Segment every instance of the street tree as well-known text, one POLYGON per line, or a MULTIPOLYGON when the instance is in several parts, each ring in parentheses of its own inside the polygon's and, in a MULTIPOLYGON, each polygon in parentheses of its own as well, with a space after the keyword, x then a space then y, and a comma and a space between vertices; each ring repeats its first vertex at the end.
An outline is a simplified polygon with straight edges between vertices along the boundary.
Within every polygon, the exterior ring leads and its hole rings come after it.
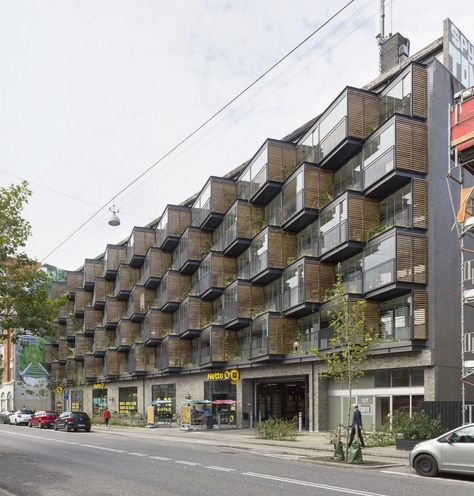
POLYGON ((32 194, 26 181, 19 184, 0 188, 0 342, 8 336, 14 340, 17 332, 26 330, 35 335, 49 335, 53 329, 53 322, 56 317, 60 306, 64 304, 64 297, 52 301, 49 297, 49 289, 51 281, 49 275, 42 271, 38 262, 28 257, 24 251, 25 244, 31 233, 31 226, 22 216, 22 212, 32 194))

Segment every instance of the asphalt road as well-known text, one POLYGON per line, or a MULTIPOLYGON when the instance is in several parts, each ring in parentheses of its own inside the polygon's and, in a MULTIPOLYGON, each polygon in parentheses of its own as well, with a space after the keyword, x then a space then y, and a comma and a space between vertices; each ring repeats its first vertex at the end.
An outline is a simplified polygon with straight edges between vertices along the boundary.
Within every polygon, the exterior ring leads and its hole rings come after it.
POLYGON ((58 495, 143 496, 157 495, 161 496, 258 495, 286 496, 290 494, 314 496, 338 495, 377 496, 450 496, 472 496, 474 492, 474 478, 445 478, 429 479, 418 477, 407 467, 388 469, 384 471, 359 468, 341 468, 298 461, 284 455, 270 455, 264 451, 249 453, 241 450, 216 446, 197 445, 192 443, 174 443, 169 440, 135 438, 131 435, 111 432, 69 433, 4 425, 0 425, 0 496, 54 496, 58 495))

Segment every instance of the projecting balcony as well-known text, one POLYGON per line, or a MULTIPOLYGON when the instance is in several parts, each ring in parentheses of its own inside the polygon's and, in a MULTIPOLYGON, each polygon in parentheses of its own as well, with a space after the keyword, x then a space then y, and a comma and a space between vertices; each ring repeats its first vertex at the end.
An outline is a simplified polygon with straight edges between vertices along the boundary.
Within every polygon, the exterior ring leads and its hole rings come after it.
POLYGON ((296 150, 294 144, 281 141, 268 139, 257 152, 238 179, 237 186, 237 197, 261 205, 267 205, 280 191, 283 183, 294 171, 296 167, 296 150))
POLYGON ((287 316, 300 317, 314 312, 325 299, 327 291, 333 286, 334 278, 334 266, 331 264, 320 262, 314 258, 304 257, 291 265, 285 270, 282 276, 282 290, 281 301, 283 314, 287 316))
POLYGON ((103 276, 103 260, 89 259, 85 259, 83 270, 83 288, 87 291, 93 291, 94 289, 96 278, 103 276))
POLYGON ((58 346, 54 344, 48 344, 50 343, 44 345, 44 363, 48 365, 49 365, 53 362, 58 360, 58 346))
POLYGON ((250 246, 250 242, 255 236, 265 226, 265 217, 264 210, 261 206, 253 205, 246 201, 242 200, 237 200, 231 208, 226 213, 223 220, 214 233, 214 248, 228 256, 238 256, 250 246))
POLYGON ((116 276, 114 290, 114 295, 118 300, 122 300, 126 301, 134 284, 138 281, 140 274, 139 269, 133 268, 126 264, 120 264, 116 276))
POLYGON ((72 315, 66 318, 65 334, 66 340, 73 343, 75 340, 75 336, 76 332, 82 329, 82 323, 78 320, 76 320, 72 315))
POLYGON ((185 230, 191 223, 191 209, 188 207, 173 205, 168 205, 161 217, 156 227, 156 247, 165 251, 173 251, 177 245, 181 236, 185 230))
POLYGON ((157 288, 167 270, 172 266, 172 253, 153 247, 148 250, 148 251, 141 269, 141 274, 140 281, 146 288, 153 289, 157 288))
POLYGON ((109 330, 101 326, 97 326, 93 339, 92 351, 96 357, 103 357, 108 348, 114 348, 115 336, 115 331, 109 330))
POLYGON ((362 169, 364 194, 379 198, 383 198, 408 183, 412 178, 428 172, 427 167, 428 156, 427 151, 427 123, 396 115, 381 127, 364 145, 362 156, 362 169))
POLYGON ((237 338, 238 342, 237 353, 242 358, 257 361, 266 361, 281 360, 292 350, 292 346, 296 332, 296 320, 281 316, 277 313, 268 312, 253 320, 251 326, 243 330, 237 332, 237 338))
POLYGON ((60 340, 59 338, 58 352, 57 359, 59 363, 65 363, 68 357, 72 356, 72 352, 70 351, 70 347, 68 343, 65 339, 61 338, 60 340))
POLYGON ((169 373, 178 372, 191 361, 191 341, 180 339, 179 337, 170 335, 164 338, 157 350, 157 368, 162 373, 169 373))
POLYGON ((75 294, 77 288, 82 288, 83 284, 83 271, 65 271, 66 289, 67 293, 71 295, 75 294))
POLYGON ((145 286, 136 284, 132 289, 127 304, 127 318, 134 322, 141 322, 150 308, 153 304, 155 296, 155 291, 148 289, 145 286))
POLYGON ((115 284, 114 281, 109 281, 102 277, 97 277, 95 283, 93 293, 92 306, 97 310, 102 310, 104 309, 107 296, 113 296, 114 288, 115 284))
POLYGON ((84 316, 84 312, 85 306, 91 305, 92 301, 92 293, 85 290, 79 287, 76 291, 74 302, 74 313, 76 317, 80 318, 84 316))
POLYGON ((83 322, 83 327, 82 331, 85 336, 93 336, 96 328, 102 324, 103 318, 103 310, 97 310, 91 306, 86 306, 85 308, 83 322))
POLYGON ((130 320, 121 318, 117 326, 116 333, 115 346, 118 352, 125 352, 129 351, 131 347, 140 336, 140 324, 132 322, 130 320))
POLYGON ((195 293, 199 295, 203 300, 213 300, 222 295, 225 287, 235 279, 236 269, 236 259, 224 256, 221 252, 211 251, 203 260, 199 267, 197 275, 197 281, 193 289, 195 293))
POLYGON ((52 281, 51 284, 49 293, 50 295, 50 299, 55 299, 66 294, 67 294, 67 289, 66 282, 64 281, 52 281))
POLYGON ((339 262, 362 250, 368 232, 379 225, 379 204, 377 200, 361 196, 356 193, 348 192, 322 210, 320 215, 319 238, 319 250, 321 261, 339 262))
POLYGON ((153 348, 148 348, 141 344, 134 344, 131 349, 129 354, 127 366, 127 370, 130 375, 135 376, 142 376, 146 375, 148 371, 154 370, 154 364, 155 356, 153 348))
POLYGON ((110 281, 114 281, 116 277, 120 264, 125 264, 127 256, 127 246, 123 245, 117 245, 107 244, 104 256, 103 271, 103 276, 106 280, 110 281))
POLYGON ((428 283, 428 245, 426 236, 403 231, 402 229, 395 228, 374 238, 367 245, 364 251, 364 265, 363 284, 365 297, 373 298, 391 298, 406 293, 410 290, 428 283))
POLYGON ((282 227, 286 230, 298 232, 318 218, 318 211, 324 207, 328 199, 333 197, 334 186, 333 183, 333 173, 310 164, 304 162, 285 183, 282 190, 282 227))
POLYGON ((106 379, 114 379, 118 377, 121 373, 122 369, 122 364, 124 359, 124 355, 123 355, 116 350, 108 349, 105 354, 104 361, 103 372, 106 379))
POLYGON ((93 353, 93 337, 89 337, 79 332, 76 336, 74 352, 74 357, 78 360, 83 360, 86 353, 93 353))
POLYGON ((63 363, 57 362, 53 362, 51 365, 51 382, 54 384, 59 384, 66 380, 65 366, 65 362, 63 363))
POLYGON ((58 322, 61 324, 66 324, 66 319, 67 321, 68 316, 72 315, 74 311, 74 301, 72 300, 67 300, 65 304, 59 308, 58 318, 58 322))
POLYGON ((177 271, 173 270, 169 270, 164 276, 160 285, 157 289, 156 304, 156 308, 166 312, 174 312, 178 308, 180 303, 188 294, 191 288, 191 280, 190 276, 184 275, 177 271))
POLYGON ((103 322, 103 326, 107 329, 115 329, 120 319, 126 315, 126 302, 120 301, 113 297, 107 297, 104 309, 103 322))
POLYGON ((172 324, 172 314, 170 313, 163 312, 152 307, 147 313, 141 324, 141 339, 146 346, 158 346, 166 335, 171 334, 172 324))
POLYGON ((213 303, 214 310, 213 315, 213 322, 217 322, 225 327, 225 329, 231 329, 235 330, 240 329, 249 325, 253 316, 263 310, 264 298, 264 290, 262 286, 256 286, 246 281, 238 280, 226 287, 222 296, 213 303))
POLYGON ((184 300, 183 300, 178 309, 172 315, 173 321, 173 325, 172 329, 174 334, 186 339, 191 339, 199 335, 202 328, 208 325, 211 319, 212 307, 212 303, 208 301, 202 301, 198 296, 189 296, 184 300))
POLYGON ((237 334, 233 331, 227 331, 218 326, 209 326, 202 331, 200 336, 192 341, 192 354, 191 361, 200 367, 211 368, 216 368, 225 366, 227 361, 231 360, 236 349, 237 345, 237 334))
POLYGON ((232 179, 228 179, 211 176, 199 194, 192 207, 191 212, 191 225, 206 230, 213 230, 219 225, 223 218, 224 214, 236 199, 236 183, 232 179))
POLYGON ((134 227, 130 236, 127 246, 127 258, 126 263, 133 267, 137 268, 141 267, 145 259, 146 254, 151 247, 155 244, 156 236, 156 230, 151 228, 138 227, 134 227))
POLYGON ((189 227, 183 234, 176 249, 173 253, 173 269, 178 270, 183 274, 191 274, 195 272, 204 256, 210 251, 212 244, 212 235, 197 228, 193 227, 189 227))
POLYGON ((75 381, 76 373, 76 360, 73 358, 69 358, 66 363, 65 366, 65 381, 70 384, 74 382, 75 381))
POLYGON ((104 359, 103 357, 97 357, 92 354, 87 354, 84 358, 84 377, 86 381, 93 382, 98 378, 103 377, 104 359))

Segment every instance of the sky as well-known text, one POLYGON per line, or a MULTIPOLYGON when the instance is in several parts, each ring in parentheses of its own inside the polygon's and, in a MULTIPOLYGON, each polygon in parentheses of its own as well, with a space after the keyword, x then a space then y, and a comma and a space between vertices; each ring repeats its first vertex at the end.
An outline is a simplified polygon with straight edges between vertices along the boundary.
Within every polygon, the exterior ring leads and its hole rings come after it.
MULTIPOLYGON (((28 179, 33 195, 23 214, 32 225, 32 234, 26 246, 27 253, 40 261, 99 208, 305 38, 348 1, 339 0, 0 0, 0 187, 28 179)), ((323 111, 346 85, 361 87, 378 75, 378 47, 375 40, 378 0, 355 0, 347 9, 189 141, 115 199, 122 225, 111 228, 107 222, 110 213, 105 209, 45 261, 70 271, 80 267, 85 259, 100 255, 108 244, 127 238, 135 225, 143 225, 160 216, 167 203, 179 203, 201 189, 209 175, 223 175, 252 156, 267 138, 279 139, 323 111)), ((442 20, 449 16, 467 37, 474 41, 474 10, 470 1, 410 0, 387 1, 388 30, 398 31, 410 39, 412 54, 442 35, 442 20)))

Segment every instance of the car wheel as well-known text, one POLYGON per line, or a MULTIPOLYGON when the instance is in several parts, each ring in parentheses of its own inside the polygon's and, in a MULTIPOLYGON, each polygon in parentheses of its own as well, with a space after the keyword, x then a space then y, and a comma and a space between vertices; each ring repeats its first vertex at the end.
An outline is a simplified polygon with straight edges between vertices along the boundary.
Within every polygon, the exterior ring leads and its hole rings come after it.
POLYGON ((85 431, 85 432, 89 432, 92 430, 90 428, 86 428, 85 431))
POLYGON ((431 455, 427 454, 420 454, 415 460, 414 467, 417 473, 422 476, 428 477, 432 477, 438 474, 438 465, 435 459, 431 455))
POLYGON ((68 426, 70 425, 66 423, 65 427, 65 431, 68 432, 72 431, 71 430, 70 426, 68 426))

